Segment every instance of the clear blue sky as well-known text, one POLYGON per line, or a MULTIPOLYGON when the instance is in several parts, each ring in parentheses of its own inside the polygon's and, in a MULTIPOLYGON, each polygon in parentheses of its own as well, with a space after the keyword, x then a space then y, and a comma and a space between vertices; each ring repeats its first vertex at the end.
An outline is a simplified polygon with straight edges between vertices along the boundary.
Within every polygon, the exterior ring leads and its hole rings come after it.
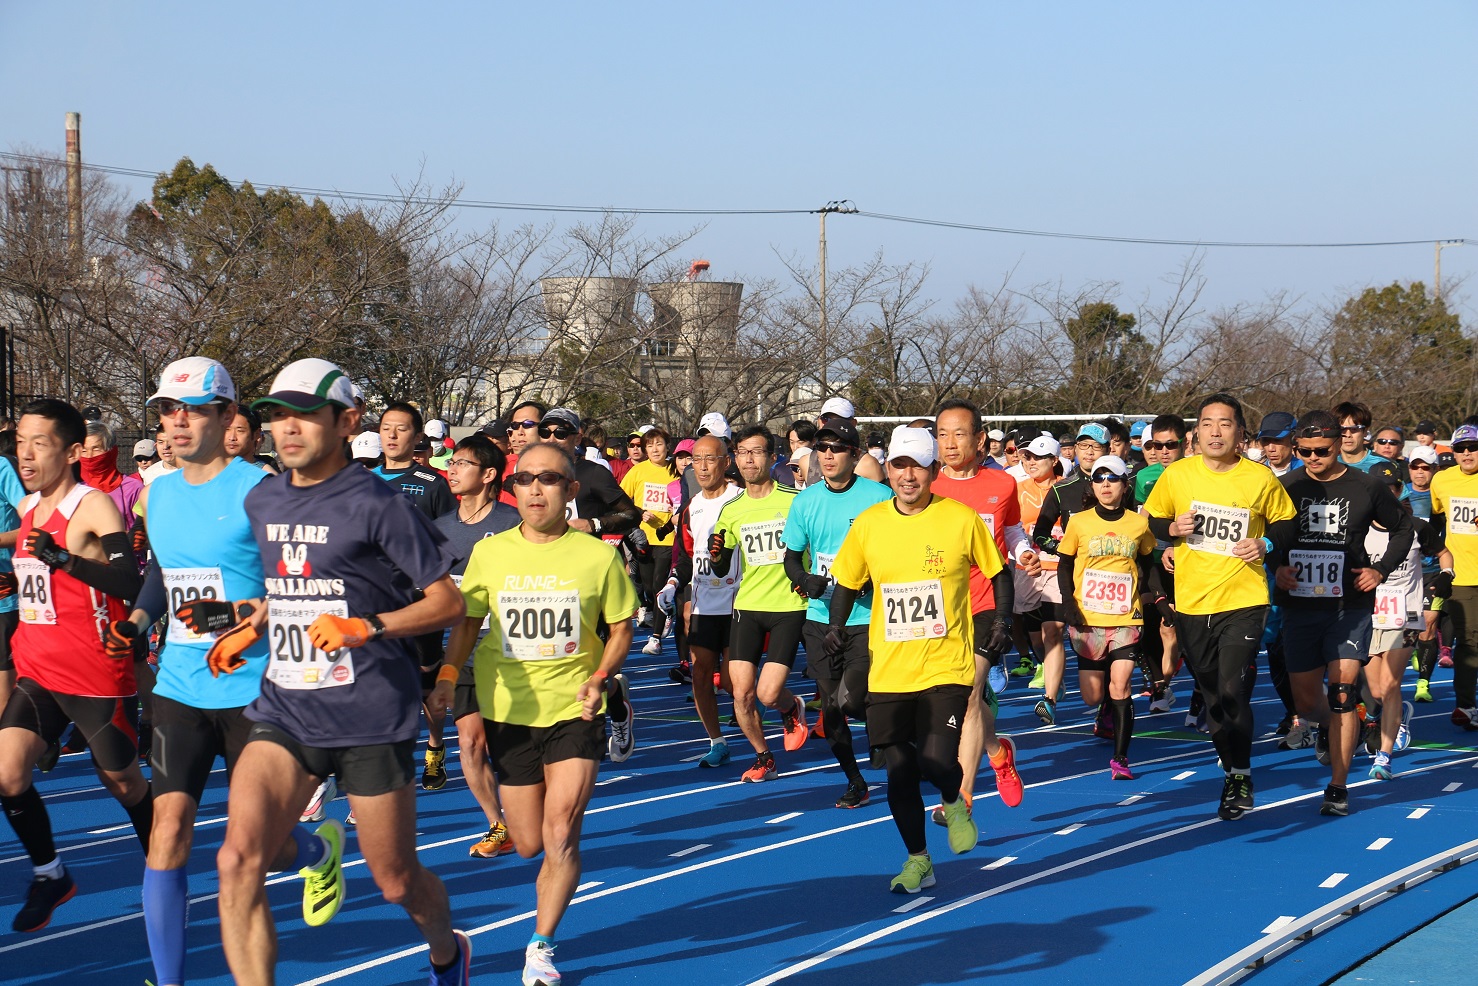
MULTIPOLYGON (((408 3, 4 3, 0 4, 0 145, 62 150, 64 113, 82 112, 84 159, 94 163, 163 170, 185 154, 237 180, 380 191, 423 168, 431 182, 461 181, 469 198, 606 205, 806 208, 844 197, 871 211, 1015 227, 1149 237, 1273 240, 1367 240, 1478 237, 1478 199, 1475 195, 1478 3, 788 3, 784 4, 408 3)), ((830 221, 833 266, 862 260, 880 248, 889 261, 931 263, 930 296, 946 301, 1015 267, 1017 288, 1045 280, 1122 282, 1125 308, 1179 265, 1187 249, 1078 242, 939 230, 843 216, 830 221)), ((1210 250, 1207 300, 1224 305, 1287 290, 1316 305, 1372 284, 1433 277, 1431 245, 1361 250, 1210 250)), ((815 216, 712 218, 691 248, 720 278, 780 276, 773 250, 815 258, 815 216)), ((1478 244, 1444 251, 1444 280, 1478 271, 1478 244)), ((640 228, 656 235, 686 228, 693 220, 649 216, 640 228)), ((1458 299, 1467 323, 1475 322, 1474 283, 1458 299)), ((480 226, 494 215, 477 211, 463 220, 480 226)))

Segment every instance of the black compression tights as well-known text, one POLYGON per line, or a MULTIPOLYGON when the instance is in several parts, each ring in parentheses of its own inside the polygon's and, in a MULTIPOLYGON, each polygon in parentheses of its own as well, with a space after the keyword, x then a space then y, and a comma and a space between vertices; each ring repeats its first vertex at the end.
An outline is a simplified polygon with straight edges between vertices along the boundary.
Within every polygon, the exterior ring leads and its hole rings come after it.
POLYGON ((912 743, 893 744, 882 748, 887 771, 889 808, 909 855, 920 854, 927 852, 926 826, 921 781, 926 779, 938 789, 945 803, 959 799, 963 772, 958 761, 958 746, 944 737, 926 737, 921 749, 912 743))
POLYGON ((839 680, 816 678, 818 696, 821 701, 821 715, 827 743, 850 782, 861 778, 856 759, 851 729, 847 718, 862 721, 865 715, 865 703, 868 669, 865 664, 844 670, 848 703, 846 707, 840 706, 837 699, 839 680))

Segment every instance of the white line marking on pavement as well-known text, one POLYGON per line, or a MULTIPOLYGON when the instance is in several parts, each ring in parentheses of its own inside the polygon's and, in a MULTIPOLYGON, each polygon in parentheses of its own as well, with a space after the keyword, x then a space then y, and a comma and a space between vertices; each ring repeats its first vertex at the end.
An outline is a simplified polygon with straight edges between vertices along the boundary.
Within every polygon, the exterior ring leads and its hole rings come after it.
POLYGON ((1281 915, 1262 930, 1262 934, 1270 934, 1275 932, 1296 919, 1295 916, 1281 915))
POLYGON ((1196 771, 1188 770, 1177 774, 1172 777, 1172 780, 1178 781, 1193 777, 1196 771))
POLYGON ((696 845, 670 854, 670 858, 681 858, 691 854, 711 847, 711 844, 698 844, 696 845))
POLYGON ((1425 816, 1430 811, 1430 807, 1420 807, 1409 813, 1406 817, 1409 819, 1419 819, 1425 816))
POLYGON ((1348 877, 1348 873, 1335 872, 1318 885, 1319 887, 1327 889, 1336 887, 1348 877))
POLYGON ((930 896, 923 896, 909 902, 897 908, 893 909, 893 913, 901 914, 906 913, 936 899, 930 896))
POLYGON ((1143 799, 1145 795, 1139 794, 1135 794, 1118 803, 1118 806, 1129 806, 1134 804, 1143 799))
POLYGON ((1367 847, 1367 850, 1374 851, 1381 850, 1391 843, 1392 839, 1383 837, 1376 840, 1367 847))
POLYGON ((1007 865, 1012 862, 1016 861, 1018 857, 1012 856, 1004 856, 982 867, 982 870, 988 871, 998 869, 1007 865))
POLYGON ((769 820, 764 824, 778 824, 801 816, 803 812, 790 812, 769 820))
POLYGON ((1454 782, 1445 786, 1442 790, 1446 793, 1454 792, 1463 786, 1463 782, 1454 782))
POLYGON ((1074 823, 1054 833, 1055 834, 1061 836, 1069 835, 1084 827, 1084 823, 1074 823))

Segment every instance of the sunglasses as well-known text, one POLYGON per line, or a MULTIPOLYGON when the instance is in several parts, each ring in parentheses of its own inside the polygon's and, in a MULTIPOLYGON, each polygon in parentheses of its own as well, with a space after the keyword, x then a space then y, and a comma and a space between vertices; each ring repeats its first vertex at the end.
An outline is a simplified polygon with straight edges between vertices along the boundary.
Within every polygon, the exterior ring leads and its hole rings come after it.
POLYGON ((1105 482, 1116 483, 1122 483, 1126 482, 1126 477, 1105 471, 1094 473, 1091 478, 1094 483, 1101 483, 1105 482))
POLYGON ((538 435, 542 438, 548 438, 552 437, 561 440, 565 440, 576 434, 575 430, 564 427, 554 427, 538 426, 538 435))
POLYGON ((1434 469, 1433 465, 1423 462, 1412 462, 1407 465, 1410 470, 1425 470, 1430 471, 1434 469))
POLYGON ((1351 425, 1353 426, 1341 426, 1340 431, 1346 434, 1360 433, 1366 430, 1363 426, 1351 425))
POLYGON ((643 444, 642 440, 638 439, 639 440, 628 441, 628 447, 634 448, 641 447, 643 444))
POLYGON ((1334 455, 1334 446, 1328 446, 1321 448, 1312 448, 1300 446, 1295 449, 1296 454, 1301 458, 1308 458, 1317 457, 1322 458, 1334 455))
POLYGON ((1398 439, 1378 438, 1373 443, 1377 445, 1392 446, 1403 444, 1402 440, 1398 439))
POLYGON ((571 478, 554 471, 543 471, 536 474, 528 472, 521 471, 513 474, 510 478, 514 486, 527 487, 533 485, 536 481, 542 486, 551 486, 571 481, 571 478))
POLYGON ((1466 443, 1455 444, 1452 446, 1454 453, 1469 453, 1478 452, 1478 443, 1466 443))
POLYGON ((1170 440, 1166 441, 1144 441, 1143 448, 1149 451, 1178 449, 1182 443, 1180 440, 1170 440))
POLYGON ((854 447, 838 442, 819 442, 814 447, 815 452, 838 454, 848 452, 856 451, 854 447))
POLYGON ((162 399, 153 404, 160 418, 171 417, 183 410, 192 417, 203 416, 208 408, 215 408, 221 406, 222 402, 216 401, 211 401, 204 404, 191 404, 169 399, 162 399))
POLYGON ((524 430, 537 429, 539 424, 538 420, 523 420, 519 421, 515 421, 510 424, 508 429, 510 432, 514 430, 524 430))

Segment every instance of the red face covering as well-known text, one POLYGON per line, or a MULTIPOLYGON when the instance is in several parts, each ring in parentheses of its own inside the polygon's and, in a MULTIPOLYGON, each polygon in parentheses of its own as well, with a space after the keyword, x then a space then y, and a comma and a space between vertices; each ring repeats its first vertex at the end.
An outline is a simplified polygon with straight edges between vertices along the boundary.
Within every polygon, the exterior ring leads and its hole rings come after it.
POLYGON ((117 467, 116 449, 110 449, 99 455, 91 457, 82 457, 80 461, 82 480, 84 484, 106 493, 111 493, 121 485, 122 476, 117 467))

